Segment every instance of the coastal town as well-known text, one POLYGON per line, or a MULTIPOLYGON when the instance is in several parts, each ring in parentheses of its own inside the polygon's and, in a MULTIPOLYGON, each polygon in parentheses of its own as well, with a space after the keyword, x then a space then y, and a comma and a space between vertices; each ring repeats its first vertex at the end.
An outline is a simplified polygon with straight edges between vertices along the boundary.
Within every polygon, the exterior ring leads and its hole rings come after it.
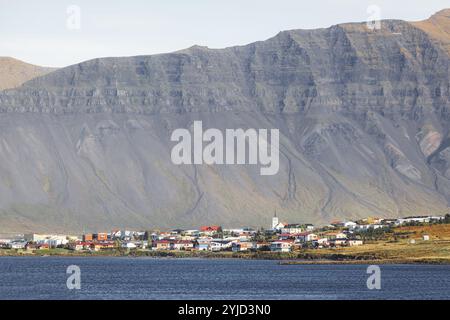
MULTIPOLYGON (((0 239, 0 248, 12 250, 19 253, 44 252, 48 250, 59 248, 74 252, 85 253, 106 252, 115 250, 130 251, 152 251, 169 252, 173 251, 246 252, 264 251, 269 252, 293 252, 303 249, 324 249, 346 247, 364 246, 368 235, 395 227, 413 225, 441 224, 450 222, 450 216, 417 216, 394 219, 368 218, 355 221, 334 221, 328 225, 319 227, 306 223, 288 223, 280 221, 275 213, 270 228, 265 229, 241 228, 223 228, 217 225, 208 225, 202 226, 197 229, 177 229, 164 231, 154 230, 144 231, 122 230, 115 230, 108 232, 86 233, 82 235, 50 234, 26 234, 0 239)), ((422 234, 422 241, 429 241, 429 235, 422 234)))

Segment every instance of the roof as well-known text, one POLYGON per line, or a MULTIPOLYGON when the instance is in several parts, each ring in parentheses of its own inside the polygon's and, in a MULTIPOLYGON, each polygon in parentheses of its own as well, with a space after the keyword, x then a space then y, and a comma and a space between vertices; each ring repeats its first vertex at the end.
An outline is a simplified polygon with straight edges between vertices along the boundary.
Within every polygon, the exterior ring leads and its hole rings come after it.
POLYGON ((253 246, 254 244, 254 242, 247 241, 245 242, 233 243, 233 245, 238 246, 253 246))
POLYGON ((285 224, 285 228, 300 228, 303 226, 300 224, 285 224))
POLYGON ((170 242, 173 242, 171 243, 178 244, 193 244, 193 242, 189 240, 175 240, 170 242))
POLYGON ((222 228, 219 226, 201 226, 200 229, 200 231, 217 231, 222 228))
POLYGON ((164 243, 168 243, 173 242, 173 241, 165 239, 161 239, 163 240, 157 240, 152 242, 155 243, 162 243, 160 244, 164 243))
POLYGON ((282 233, 278 236, 283 237, 293 237, 299 234, 284 233, 282 233))
POLYGON ((406 216, 408 217, 400 218, 398 219, 419 219, 417 218, 422 219, 426 218, 430 218, 433 216, 406 216))
POLYGON ((277 240, 275 241, 270 242, 272 243, 292 243, 295 241, 291 240, 277 240))
POLYGON ((161 244, 192 244, 192 241, 188 240, 175 240, 161 239, 163 240, 157 240, 152 242, 158 244, 161 244))

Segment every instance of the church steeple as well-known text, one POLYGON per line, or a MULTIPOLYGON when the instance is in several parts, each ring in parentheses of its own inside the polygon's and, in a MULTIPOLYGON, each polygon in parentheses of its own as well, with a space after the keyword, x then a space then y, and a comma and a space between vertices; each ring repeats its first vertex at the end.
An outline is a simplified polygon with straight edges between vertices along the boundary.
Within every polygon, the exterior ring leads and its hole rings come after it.
POLYGON ((279 222, 276 212, 276 211, 275 209, 274 217, 272 219, 272 229, 275 229, 279 222))

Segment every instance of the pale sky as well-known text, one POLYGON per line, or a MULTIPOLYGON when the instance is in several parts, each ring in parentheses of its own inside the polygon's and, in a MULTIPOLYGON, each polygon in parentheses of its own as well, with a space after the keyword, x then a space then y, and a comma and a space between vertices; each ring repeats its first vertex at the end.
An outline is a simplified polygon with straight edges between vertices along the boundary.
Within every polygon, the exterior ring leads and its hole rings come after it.
POLYGON ((269 38, 283 30, 328 27, 336 23, 366 21, 370 15, 366 9, 371 5, 376 5, 381 9, 381 19, 423 20, 435 12, 450 6, 449 0, 376 0, 372 1, 362 0, 192 0, 108 0, 41 0, 37 1, 11 0, 0 0, 0 56, 11 56, 27 62, 40 65, 61 67, 98 57, 142 55, 169 52, 189 47, 195 44, 216 48, 245 44, 269 38), (77 7, 81 11, 78 20, 77 7))

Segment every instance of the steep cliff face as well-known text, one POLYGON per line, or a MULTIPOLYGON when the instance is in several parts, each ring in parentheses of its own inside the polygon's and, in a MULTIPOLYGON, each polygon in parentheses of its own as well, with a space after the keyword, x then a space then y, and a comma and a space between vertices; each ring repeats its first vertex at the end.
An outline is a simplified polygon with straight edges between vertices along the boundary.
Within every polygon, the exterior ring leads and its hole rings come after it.
POLYGON ((8 57, 0 57, 0 90, 15 88, 21 85, 25 82, 37 77, 44 75, 56 70, 56 68, 50 68, 37 66, 26 63, 19 60, 8 57))
POLYGON ((364 24, 343 24, 324 29, 285 31, 268 40, 243 46, 216 50, 196 46, 174 53, 151 56, 97 59, 68 67, 30 81, 19 88, 0 92, 0 213, 2 230, 65 230, 76 231, 124 227, 189 227, 207 223, 218 223, 226 226, 247 225, 266 226, 275 208, 286 221, 322 223, 338 218, 351 219, 372 215, 389 216, 446 212, 450 198, 450 108, 449 56, 444 46, 422 29, 406 21, 383 21, 381 30, 369 31, 364 24), (170 159, 170 135, 175 128, 192 128, 193 120, 202 120, 204 128, 280 128, 280 170, 276 176, 259 176, 259 167, 252 165, 226 166, 174 166, 170 159))

